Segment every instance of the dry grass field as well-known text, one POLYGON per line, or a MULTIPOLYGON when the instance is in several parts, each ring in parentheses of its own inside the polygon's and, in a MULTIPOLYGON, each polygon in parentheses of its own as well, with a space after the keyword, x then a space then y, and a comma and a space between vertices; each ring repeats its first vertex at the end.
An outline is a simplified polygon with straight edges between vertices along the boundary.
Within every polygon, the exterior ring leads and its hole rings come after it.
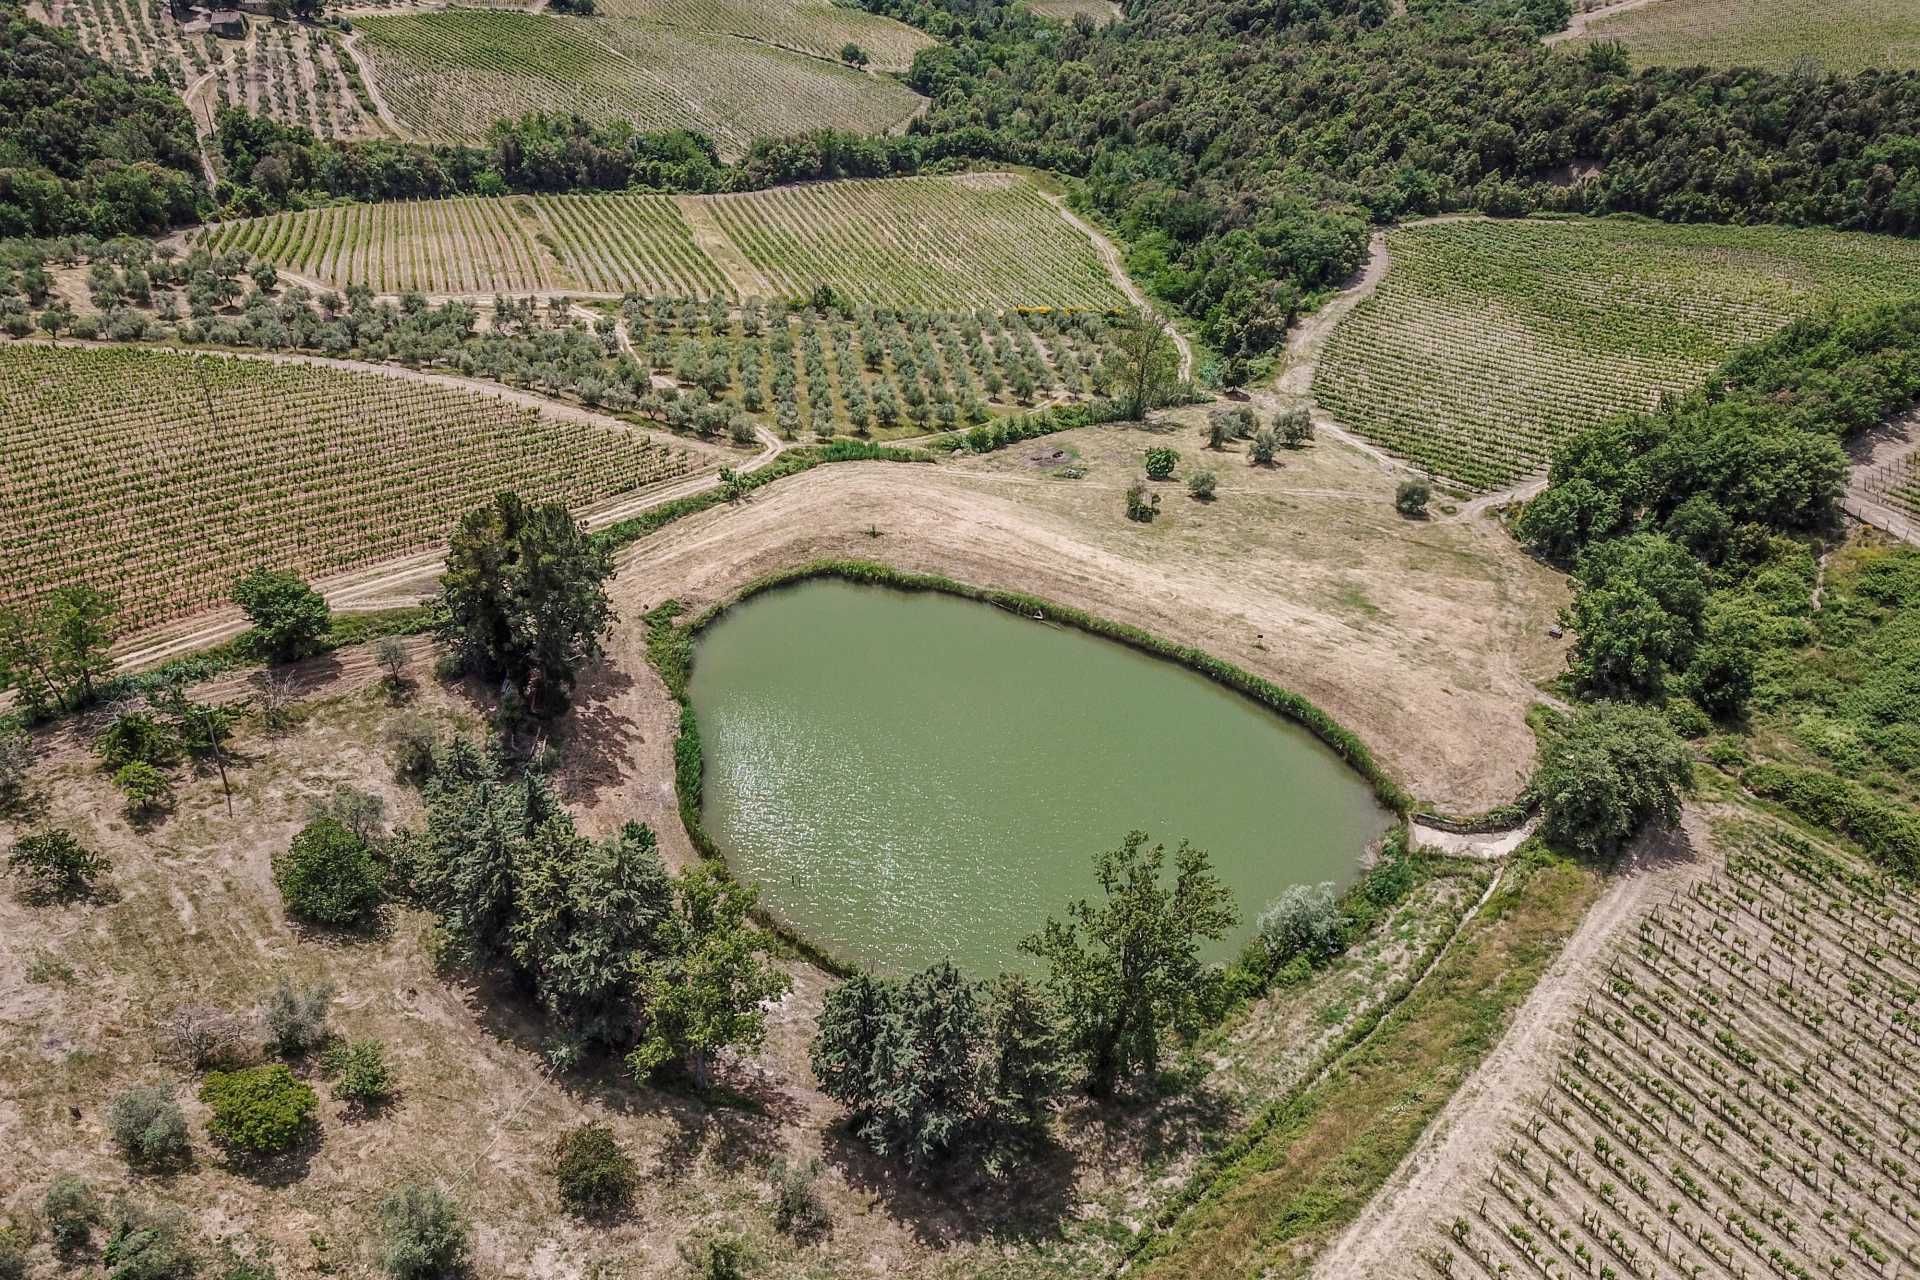
POLYGON ((1783 70, 1810 63, 1825 71, 1843 73, 1869 69, 1896 70, 1920 68, 1920 9, 1907 0, 1657 0, 1614 15, 1597 15, 1580 39, 1622 41, 1637 66, 1667 65, 1754 66, 1783 70))

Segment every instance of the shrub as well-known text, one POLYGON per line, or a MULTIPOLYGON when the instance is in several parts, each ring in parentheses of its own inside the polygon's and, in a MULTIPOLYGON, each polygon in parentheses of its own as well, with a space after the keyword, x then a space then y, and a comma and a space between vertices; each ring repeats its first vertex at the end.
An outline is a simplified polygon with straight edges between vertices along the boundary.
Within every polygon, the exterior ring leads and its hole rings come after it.
POLYGON ((818 1158, 792 1164, 782 1157, 771 1168, 774 1224, 779 1231, 796 1239, 807 1239, 824 1233, 831 1223, 829 1212, 817 1193, 816 1182, 822 1170, 818 1158))
POLYGON ((1276 968, 1297 957, 1303 957, 1310 963, 1322 962, 1339 952, 1342 942, 1342 919, 1333 884, 1328 882, 1315 885, 1295 885, 1288 888, 1266 908, 1259 918, 1256 930, 1271 967, 1276 968))
POLYGON ((164 766, 176 762, 182 754, 182 744, 174 731, 146 711, 130 710, 119 713, 95 740, 95 748, 108 770, 118 770, 131 763, 164 766))
POLYGON ((621 1148, 610 1129, 602 1125, 585 1124, 562 1135, 556 1145, 553 1168, 562 1201, 570 1211, 583 1216, 603 1216, 617 1212, 630 1204, 638 1176, 633 1160, 621 1148))
POLYGON ((1584 707, 1563 732, 1545 744, 1533 786, 1542 798, 1541 836, 1552 844, 1586 854, 1612 854, 1652 821, 1676 822, 1683 794, 1692 789, 1691 759, 1686 747, 1659 713, 1642 706, 1602 703, 1584 707))
POLYGON ((699 1280, 745 1280, 757 1260, 744 1238, 730 1231, 724 1231, 690 1243, 681 1243, 680 1252, 699 1280))
POLYGON ((380 795, 339 784, 325 800, 310 804, 310 820, 331 819, 369 847, 381 840, 384 831, 385 801, 380 795))
POLYGON ((408 717, 394 726, 389 735, 395 777, 401 781, 416 782, 426 778, 431 771, 437 736, 432 725, 420 717, 408 717))
POLYGON ((283 1064, 268 1064, 235 1071, 210 1073, 199 1094, 213 1112, 208 1124, 209 1134, 227 1150, 241 1157, 266 1157, 286 1152, 305 1140, 313 1130, 317 1100, 314 1090, 295 1079, 283 1064))
POLYGON ((1145 450, 1145 469, 1147 477, 1152 480, 1165 480, 1171 478, 1179 460, 1179 453, 1171 448, 1157 447, 1145 450))
POLYGON ((365 1108, 375 1107, 392 1096, 392 1078, 382 1041, 367 1039, 347 1044, 333 1044, 323 1054, 321 1060, 322 1071, 332 1082, 335 1095, 352 1104, 365 1108))
POLYGON ((1411 518, 1424 518, 1431 495, 1431 487, 1425 479, 1413 478, 1401 482, 1395 491, 1395 507, 1402 515, 1411 518))
POLYGON ((0 1280, 27 1280, 27 1257, 25 1241, 11 1228, 0 1228, 0 1280))
POLYGON ((250 1054, 250 1028, 246 1021, 215 1006, 191 1003, 175 1007, 160 1024, 161 1051, 168 1057, 195 1070, 232 1066, 243 1062, 250 1054))
POLYGON ((1215 495, 1217 484, 1217 476, 1213 471, 1204 469, 1192 472, 1188 475, 1186 483, 1190 496, 1199 501, 1211 501, 1215 495))
POLYGON ((10 872, 27 882, 29 892, 36 897, 51 900, 70 900, 88 896, 94 892, 96 878, 107 870, 109 865, 105 857, 82 846, 72 834, 63 830, 54 830, 22 837, 13 847, 7 860, 10 872))
POLYGON ((1150 523, 1158 513, 1161 497, 1157 494, 1150 494, 1142 481, 1135 481, 1127 488, 1125 497, 1127 519, 1142 523, 1150 523))
POLYGON ((331 625, 330 610, 323 596, 295 574, 259 568, 237 579, 231 595, 254 626, 249 641, 255 650, 275 662, 291 661, 318 652, 331 625))
POLYGON ((43 1201, 43 1214, 55 1249, 63 1254, 83 1249, 89 1241, 94 1226, 101 1221, 102 1211, 98 1201, 88 1184, 83 1180, 71 1174, 57 1176, 50 1185, 43 1201))
POLYGON ((1269 465, 1273 463, 1280 442, 1273 431, 1263 429, 1255 434, 1249 443, 1248 454, 1250 465, 1269 465))
POLYGON ((300 831, 287 851, 274 860, 273 876, 289 915, 307 922, 337 929, 366 928, 376 916, 383 897, 381 872, 363 840, 333 818, 320 818, 300 831))
POLYGON ((176 1168, 185 1163, 189 1153, 188 1129, 184 1114, 167 1089, 155 1086, 141 1086, 122 1092, 110 1105, 108 1115, 109 1132, 131 1166, 150 1169, 176 1168))
POLYGON ((5 809, 19 797, 23 789, 27 770, 32 760, 32 742, 30 734, 18 721, 10 717, 0 717, 0 809, 5 809))
POLYGON ((1299 449, 1314 438, 1314 429, 1309 410, 1303 408, 1296 408, 1277 415, 1275 429, 1281 443, 1288 449, 1299 449))
POLYGON ((331 1036, 327 1021, 329 1004, 334 992, 332 985, 324 981, 297 987, 289 978, 282 977, 267 997, 263 1015, 272 1048, 283 1056, 298 1057, 322 1045, 331 1036))
POLYGON ((403 640, 396 636, 385 636, 376 642, 373 651, 374 660, 384 673, 384 679, 390 689, 398 690, 406 685, 406 671, 409 661, 407 647, 403 640))
POLYGON ((137 819, 150 816, 170 808, 173 801, 172 783, 167 776, 151 764, 136 761, 122 766, 113 774, 113 781, 124 797, 126 810, 129 816, 137 819))
POLYGON ((397 1280, 445 1280, 465 1273, 471 1252, 467 1225, 452 1200, 437 1189, 410 1184, 397 1189, 380 1203, 379 1214, 383 1239, 382 1262, 387 1274, 397 1280))
POLYGON ((196 1259, 188 1244, 186 1228, 178 1214, 160 1214, 138 1209, 124 1201, 115 1206, 113 1226, 104 1252, 108 1280, 188 1280, 196 1271, 196 1259))

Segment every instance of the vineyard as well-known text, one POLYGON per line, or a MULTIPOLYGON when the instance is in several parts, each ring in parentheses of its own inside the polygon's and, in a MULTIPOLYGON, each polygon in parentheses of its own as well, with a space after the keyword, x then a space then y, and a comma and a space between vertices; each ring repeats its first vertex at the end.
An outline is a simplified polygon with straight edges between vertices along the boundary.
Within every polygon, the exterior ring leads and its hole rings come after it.
POLYGON ((321 576, 422 549, 444 538, 458 514, 507 487, 533 498, 584 506, 692 469, 687 454, 634 433, 549 415, 500 399, 424 383, 313 366, 118 348, 58 348, 12 345, 0 350, 0 553, 8 565, 0 605, 29 601, 60 585, 88 582, 113 595, 125 631, 163 623, 224 601, 234 576, 259 563, 321 576))
POLYGON ((331 137, 355 137, 380 132, 367 90, 337 33, 328 28, 249 17, 244 39, 218 37, 209 32, 187 33, 161 0, 56 0, 48 6, 50 21, 74 31, 82 46, 111 63, 157 76, 182 92, 211 76, 193 104, 204 125, 215 107, 234 106, 331 137))
POLYGON ((596 11, 609 16, 642 20, 657 25, 752 39, 812 56, 839 60, 844 45, 855 44, 868 56, 870 66, 882 71, 906 71, 919 49, 934 45, 934 39, 906 24, 826 0, 603 0, 596 11))
POLYGON ((480 198, 330 207, 220 224, 201 234, 215 250, 239 250, 337 289, 363 283, 382 293, 476 294, 570 291, 574 292, 804 297, 823 282, 849 301, 918 309, 1039 307, 1108 309, 1125 303, 1089 239, 1069 223, 1024 179, 1005 174, 816 184, 734 196, 677 198, 634 194, 480 198), (697 240, 689 215, 746 270, 730 274, 697 240))
POLYGON ((1920 1264, 1920 1126, 1920 1022, 1920 903, 1911 886, 1865 870, 1787 831, 1744 819, 1723 824, 1717 838, 1730 847, 1724 867, 1643 916, 1579 1011, 1546 1087, 1489 1162, 1433 1223, 1421 1256, 1426 1274, 1461 1280, 1472 1277, 1577 1276, 1688 1280, 1748 1277, 1910 1276, 1920 1264))
POLYGON ((1555 442, 1618 411, 1650 408, 1661 393, 1691 387, 1739 345, 1761 338, 1793 317, 1836 301, 1865 304, 1920 292, 1920 244, 1900 239, 1787 228, 1679 226, 1620 220, 1519 222, 1474 220, 1413 226, 1388 235, 1391 264, 1380 288, 1335 329, 1315 376, 1314 395, 1352 429, 1436 473, 1480 488, 1496 488, 1541 470, 1555 442))
POLYGON ((1028 0, 1028 7, 1041 16, 1067 23, 1084 14, 1099 26, 1119 20, 1122 15, 1119 5, 1112 0, 1028 0))
POLYGON ((1087 237, 1065 221, 1031 183, 1012 175, 987 174, 953 178, 914 178, 801 185, 704 200, 715 222, 776 294, 805 294, 815 283, 828 283, 843 297, 881 305, 914 307, 1043 305, 1106 310, 1126 303, 1087 237))
POLYGON ((710 136, 725 156, 743 155, 754 138, 828 127, 873 134, 901 126, 918 111, 922 100, 895 81, 753 40, 617 18, 584 19, 522 12, 453 9, 420 13, 365 16, 357 25, 382 100, 416 136, 436 142, 476 142, 496 120, 536 110, 570 112, 598 121, 623 121, 647 130, 690 128, 710 136))
POLYGON ((1597 19, 1582 38, 1623 42, 1636 66, 1663 65, 1756 66, 1785 71, 1810 58, 1821 70, 1844 73, 1875 68, 1894 70, 1920 68, 1920 7, 1905 0, 1824 0, 1815 6, 1792 0, 1660 0, 1656 3, 1597 19))
POLYGON ((1860 491, 1872 501, 1901 512, 1913 520, 1920 521, 1920 455, 1910 453, 1905 456, 1867 469, 1858 479, 1860 491))

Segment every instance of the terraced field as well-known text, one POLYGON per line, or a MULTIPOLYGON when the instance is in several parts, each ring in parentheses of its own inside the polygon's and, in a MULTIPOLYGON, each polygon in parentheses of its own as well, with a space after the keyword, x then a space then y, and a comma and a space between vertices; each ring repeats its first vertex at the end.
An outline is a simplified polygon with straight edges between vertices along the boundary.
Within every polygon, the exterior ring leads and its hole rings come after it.
POLYGON ((629 194, 482 198, 324 208, 220 224, 201 233, 215 249, 238 249, 334 288, 363 283, 384 294, 415 290, 438 294, 565 292, 743 297, 804 296, 824 281, 849 300, 923 309, 1037 307, 1105 309, 1125 302, 1088 237, 1061 217, 1029 181, 1012 174, 814 184, 736 196, 678 198, 629 194))
POLYGON ((918 51, 936 43, 929 35, 903 23, 826 0, 602 0, 596 11, 609 16, 637 19, 664 26, 743 37, 818 57, 839 60, 845 44, 857 44, 876 70, 906 71, 918 51))
POLYGON ((1406 1277, 1632 1276, 1713 1280, 1767 1276, 1826 1277, 1907 1275, 1920 1263, 1920 1219, 1913 1165, 1920 1043, 1912 1008, 1920 982, 1920 904, 1911 887, 1781 829, 1742 819, 1719 834, 1730 847, 1723 869, 1646 913, 1616 949, 1604 979, 1571 1012, 1558 1059, 1543 1065, 1537 1092, 1513 1100, 1511 1130, 1480 1169, 1464 1170, 1451 1204, 1421 1206, 1432 1217, 1425 1245, 1394 1274, 1406 1277))
POLYGON ((204 125, 215 108, 232 105, 331 137, 357 137, 381 132, 366 88, 338 33, 329 28, 250 17, 245 39, 224 39, 206 33, 187 35, 160 0, 54 0, 48 7, 50 21, 74 31, 84 48, 117 65, 152 74, 183 91, 212 76, 190 102, 204 125))
POLYGON ((1807 59, 1826 71, 1847 72, 1869 69, 1911 69, 1920 67, 1920 7, 1909 0, 1660 0, 1625 12, 1597 18, 1580 39, 1622 41, 1637 66, 1661 65, 1758 66, 1784 71, 1807 59))
POLYGON ((1619 411, 1649 408, 1662 392, 1692 387, 1736 347, 1766 335, 1793 317, 1830 303, 1862 304, 1920 293, 1920 242, 1795 228, 1674 226, 1623 220, 1497 222, 1472 220, 1409 227, 1388 235, 1391 266, 1377 292, 1354 309, 1331 337, 1314 379, 1314 394, 1328 410, 1358 432, 1431 471, 1475 487, 1495 488, 1541 470, 1554 443, 1619 411))
POLYGON ((419 550, 444 538, 458 514, 505 487, 532 498, 588 505, 692 469, 688 454, 631 432, 547 414, 505 399, 410 380, 315 366, 120 348, 59 348, 11 344, 0 349, 0 557, 9 567, 0 584, 0 605, 31 601, 60 584, 88 583, 112 594, 127 632, 182 617, 224 600, 234 575, 261 562, 319 576, 419 550))
POLYGON ((429 141, 477 142, 495 120, 536 110, 573 112, 594 120, 630 122, 643 129, 692 128, 711 137, 725 156, 741 156, 756 137, 785 135, 822 127, 878 133, 903 125, 919 108, 923 100, 895 81, 751 39, 616 18, 583 19, 520 12, 449 9, 422 13, 368 16, 357 23, 381 98, 412 133, 429 141))

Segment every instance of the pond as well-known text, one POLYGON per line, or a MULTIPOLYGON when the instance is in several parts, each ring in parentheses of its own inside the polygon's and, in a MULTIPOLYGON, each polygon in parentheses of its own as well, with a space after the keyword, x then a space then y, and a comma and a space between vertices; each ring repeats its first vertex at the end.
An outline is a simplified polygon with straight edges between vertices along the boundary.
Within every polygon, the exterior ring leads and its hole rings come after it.
POLYGON ((946 957, 975 977, 1032 965, 1017 943, 1074 898, 1095 894, 1094 857, 1137 827, 1172 850, 1183 837, 1204 850, 1237 899, 1242 923, 1208 958, 1227 959, 1249 935, 1261 907, 1292 883, 1352 880, 1365 847, 1384 833, 1391 818, 1363 779, 1303 728, 1185 668, 1106 639, 958 597, 816 579, 762 593, 724 613, 697 638, 690 691, 705 754, 703 822, 733 869, 780 919, 832 954, 885 973, 905 973, 946 957))

